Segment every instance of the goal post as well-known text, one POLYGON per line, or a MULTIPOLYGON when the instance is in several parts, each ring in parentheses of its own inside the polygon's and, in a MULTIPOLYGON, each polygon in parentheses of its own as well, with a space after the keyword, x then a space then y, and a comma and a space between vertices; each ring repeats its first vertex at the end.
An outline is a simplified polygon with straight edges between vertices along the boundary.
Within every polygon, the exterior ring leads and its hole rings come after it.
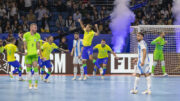
MULTIPOLYGON (((166 72, 171 75, 179 75, 180 73, 180 25, 141 25, 137 26, 131 26, 130 31, 130 53, 137 53, 137 42, 136 35, 139 31, 140 32, 144 33, 144 39, 146 42, 148 46, 148 48, 149 54, 153 54, 154 48, 155 50, 155 45, 151 45, 151 41, 152 41, 159 36, 160 32, 165 32, 165 39, 168 43, 165 45, 163 50, 164 52, 165 60, 166 72)), ((159 61, 158 64, 156 68, 155 69, 155 74, 162 74, 162 71, 161 66, 159 61)))

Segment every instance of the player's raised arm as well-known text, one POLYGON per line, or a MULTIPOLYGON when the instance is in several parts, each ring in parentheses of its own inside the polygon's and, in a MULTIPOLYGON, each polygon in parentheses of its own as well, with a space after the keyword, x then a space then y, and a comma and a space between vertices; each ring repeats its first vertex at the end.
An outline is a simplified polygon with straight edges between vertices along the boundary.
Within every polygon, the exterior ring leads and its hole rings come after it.
POLYGON ((98 24, 95 24, 95 29, 96 27, 97 32, 95 32, 95 36, 98 36, 100 32, 99 31, 98 24))
POLYGON ((78 23, 79 22, 82 29, 85 30, 85 27, 82 21, 80 20, 82 19, 78 19, 78 23))
POLYGON ((155 39, 151 42, 152 45, 159 44, 159 38, 157 38, 155 39))

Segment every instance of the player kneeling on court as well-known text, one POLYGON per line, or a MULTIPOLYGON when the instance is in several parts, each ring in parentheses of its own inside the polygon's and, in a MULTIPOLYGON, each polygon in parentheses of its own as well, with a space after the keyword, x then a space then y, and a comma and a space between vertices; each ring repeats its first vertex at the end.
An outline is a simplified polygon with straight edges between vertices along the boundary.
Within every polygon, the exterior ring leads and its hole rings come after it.
POLYGON ((74 69, 74 76, 72 80, 76 80, 78 70, 77 66, 78 68, 78 64, 80 67, 80 71, 81 75, 79 79, 80 80, 82 80, 83 79, 84 69, 82 65, 82 59, 81 61, 82 57, 81 56, 83 48, 82 39, 79 38, 79 33, 77 32, 75 32, 74 37, 73 44, 73 48, 71 52, 71 56, 73 56, 74 53, 73 61, 74 69))
POLYGON ((98 49, 98 59, 96 60, 94 69, 93 73, 94 77, 96 75, 97 67, 100 71, 101 76, 102 74, 101 78, 104 79, 104 75, 105 75, 107 69, 106 68, 108 61, 108 52, 110 52, 114 55, 116 59, 118 59, 116 55, 112 50, 110 47, 110 46, 107 45, 105 40, 103 38, 101 41, 101 44, 97 44, 93 49, 93 50, 98 49), (102 69, 100 65, 102 64, 102 69))
POLYGON ((50 55, 51 53, 54 49, 58 49, 58 47, 54 42, 53 44, 53 40, 54 40, 52 36, 49 36, 47 39, 48 42, 46 42, 42 45, 41 50, 41 55, 42 63, 40 65, 41 69, 44 65, 48 70, 48 71, 44 79, 45 82, 48 82, 48 79, 51 73, 51 69, 52 67, 50 59, 50 55))
MULTIPOLYGON (((4 47, 1 47, 3 51, 0 52, 3 52, 5 48, 6 52, 7 52, 7 60, 9 65, 14 67, 15 68, 14 71, 10 72, 9 73, 10 77, 13 78, 13 73, 14 75, 17 71, 19 75, 19 80, 22 81, 23 81, 22 74, 22 70, 21 72, 22 69, 20 64, 16 59, 14 55, 17 51, 18 51, 17 46, 14 45, 16 41, 16 39, 15 38, 11 38, 9 43, 4 47)), ((0 46, 2 46, 2 40, 0 40, 0 46)))
POLYGON ((151 94, 151 90, 150 87, 151 89, 151 85, 150 70, 149 63, 148 50, 147 45, 143 39, 144 35, 144 34, 140 32, 137 34, 138 46, 138 63, 136 59, 134 62, 137 62, 136 74, 134 86, 134 89, 132 90, 131 91, 132 94, 136 94, 138 93, 137 86, 141 75, 145 75, 147 82, 147 91, 146 89, 143 93, 142 91, 142 94, 151 94))

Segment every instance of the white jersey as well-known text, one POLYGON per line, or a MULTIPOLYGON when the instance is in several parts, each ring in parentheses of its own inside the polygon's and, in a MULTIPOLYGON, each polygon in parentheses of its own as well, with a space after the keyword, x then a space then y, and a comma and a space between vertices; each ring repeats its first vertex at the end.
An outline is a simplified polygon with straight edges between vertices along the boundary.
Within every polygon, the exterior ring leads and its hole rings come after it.
POLYGON ((81 48, 83 47, 82 40, 83 39, 78 39, 80 40, 73 40, 74 54, 75 57, 78 57, 79 56, 81 52, 81 48))
POLYGON ((138 69, 137 67, 137 73, 142 74, 151 72, 148 70, 150 70, 149 65, 149 63, 150 59, 149 61, 148 50, 147 45, 145 41, 144 40, 140 40, 142 41, 138 42, 138 61, 137 65, 138 69), (143 49, 147 50, 146 51, 146 56, 144 64, 144 66, 141 66, 142 61, 143 57, 143 49))

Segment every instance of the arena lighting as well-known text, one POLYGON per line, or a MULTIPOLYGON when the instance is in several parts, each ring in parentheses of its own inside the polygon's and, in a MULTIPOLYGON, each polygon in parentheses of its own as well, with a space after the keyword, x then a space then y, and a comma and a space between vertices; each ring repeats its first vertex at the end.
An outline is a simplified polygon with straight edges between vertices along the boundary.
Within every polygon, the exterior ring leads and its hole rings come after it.
POLYGON ((130 0, 115 0, 114 4, 114 6, 115 4, 114 9, 111 15, 110 20, 111 18, 110 28, 112 32, 113 37, 112 38, 113 50, 118 53, 121 53, 123 51, 123 47, 125 44, 125 40, 129 32, 132 21, 133 23, 135 19, 135 16, 133 12, 131 11, 141 7, 146 5, 148 0, 147 0, 144 2, 140 4, 138 4, 133 7, 129 8, 129 4, 130 0))
MULTIPOLYGON (((180 5, 179 7, 180 3, 180 0, 174 0, 173 5, 172 11, 175 18, 174 23, 174 25, 180 25, 180 5)), ((177 38, 176 41, 176 52, 179 53, 180 53, 180 38, 177 38)), ((176 30, 176 37, 180 37, 180 30, 176 29, 175 32, 176 30)))

